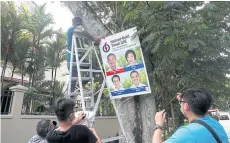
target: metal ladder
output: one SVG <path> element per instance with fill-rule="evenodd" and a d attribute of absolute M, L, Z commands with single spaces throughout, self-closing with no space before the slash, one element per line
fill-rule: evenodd
<path fill-rule="evenodd" d="M 106 81 L 105 75 L 96 49 L 95 48 L 93 41 L 91 41 L 87 38 L 83 36 L 78 33 L 74 33 L 72 37 L 72 48 L 70 52 L 71 53 L 70 62 L 70 68 L 68 80 L 67 96 L 69 97 L 73 95 L 78 99 L 75 99 L 76 103 L 77 107 L 78 106 L 77 110 L 79 110 L 79 106 L 81 106 L 81 110 L 85 113 L 87 114 L 86 121 L 87 121 L 89 126 L 91 127 L 94 125 L 96 113 L 97 110 L 100 102 L 103 91 L 105 89 Z M 117 115 L 121 130 L 123 135 L 117 137 L 113 137 L 101 140 L 103 141 L 101 142 L 108 142 L 118 140 L 123 138 L 127 141 L 125 137 L 123 125 L 121 123 L 121 118 L 119 115 L 117 108 L 116 108 L 114 100 L 112 100 L 112 103 L 114 108 Z M 101 83 L 101 87 L 98 91 L 94 91 L 94 79 L 95 73 L 102 74 L 103 78 L 103 82 Z M 94 69 L 93 66 L 93 53 L 94 51 L 100 69 Z M 71 92 L 71 81 L 74 81 L 73 80 L 77 81 L 77 85 L 78 85 L 75 90 L 75 92 Z M 72 77 L 72 74 L 73 66 L 76 66 L 77 72 L 77 77 Z M 97 93 L 98 94 L 97 99 L 95 104 L 94 100 L 95 101 L 94 97 Z M 85 85 L 88 84 L 88 88 L 87 89 L 82 85 Z M 73 57 L 74 54 L 76 58 L 76 62 L 72 62 L 74 61 L 74 55 Z M 85 43 L 86 40 L 88 40 L 88 44 Z M 80 100 L 79 98 L 80 95 Z"/>

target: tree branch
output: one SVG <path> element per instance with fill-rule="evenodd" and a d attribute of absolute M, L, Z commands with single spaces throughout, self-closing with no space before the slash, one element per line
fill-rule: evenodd
<path fill-rule="evenodd" d="M 89 2 L 85 1 L 83 2 L 88 9 L 95 17 L 94 18 L 99 20 L 102 25 L 110 32 L 111 35 L 112 33 L 112 32 L 102 21 L 97 15 L 97 14 L 94 10 L 88 3 Z"/>

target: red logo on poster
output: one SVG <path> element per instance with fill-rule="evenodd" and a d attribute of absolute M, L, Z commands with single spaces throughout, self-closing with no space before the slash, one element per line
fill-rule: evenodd
<path fill-rule="evenodd" d="M 103 51 L 105 52 L 109 52 L 110 48 L 110 47 L 107 43 L 106 41 L 103 47 Z"/>

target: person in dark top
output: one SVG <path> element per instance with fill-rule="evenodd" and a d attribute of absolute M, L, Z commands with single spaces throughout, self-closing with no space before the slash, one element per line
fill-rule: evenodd
<path fill-rule="evenodd" d="M 47 134 L 46 138 L 49 143 L 101 143 L 101 140 L 94 129 L 90 129 L 88 128 L 84 125 L 76 125 L 78 124 L 83 120 L 85 115 L 84 115 L 82 111 L 79 116 L 76 119 L 74 110 L 75 104 L 74 100 L 69 98 L 60 98 L 56 101 L 55 106 L 55 113 L 59 121 L 59 125 L 61 126 L 55 130 L 51 131 Z"/>

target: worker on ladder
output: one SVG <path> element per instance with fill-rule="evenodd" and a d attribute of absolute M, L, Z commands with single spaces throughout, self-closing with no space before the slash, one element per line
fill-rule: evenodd
<path fill-rule="evenodd" d="M 79 104 L 82 109 L 81 109 L 84 113 L 85 122 L 83 124 L 91 128 L 93 127 L 95 120 L 96 112 L 98 108 L 105 86 L 106 80 L 102 66 L 96 50 L 95 46 L 99 45 L 101 38 L 95 38 L 85 31 L 83 26 L 82 19 L 78 17 L 72 19 L 73 26 L 68 29 L 67 34 L 67 43 L 68 47 L 67 52 L 67 67 L 69 71 L 68 94 L 69 98 L 75 99 L 77 94 L 79 94 L 81 98 L 80 99 L 80 103 L 75 101 L 75 103 Z M 100 89 L 95 94 L 93 86 L 94 84 L 93 73 L 102 73 L 103 79 Z M 107 142 L 122 139 L 126 137 L 123 135 L 122 136 L 109 138 L 104 140 L 103 142 Z M 100 68 L 98 71 L 98 67 L 94 70 L 93 66 L 96 61 L 93 62 L 93 57 L 92 59 L 93 50 Z M 90 83 L 88 89 L 91 91 L 89 92 L 83 90 L 88 88 L 85 87 L 86 83 Z M 79 83 L 77 86 L 79 87 L 76 92 L 75 88 L 77 81 L 77 79 Z M 122 135 L 124 134 L 124 130 L 121 124 Z M 98 95 L 95 103 L 94 97 L 96 94 Z M 120 116 L 118 116 L 119 124 L 121 121 Z M 112 102 L 115 108 L 115 103 L 113 100 Z M 87 75 L 85 76 L 84 72 L 87 72 Z M 115 109 L 116 113 L 118 113 L 116 107 Z M 87 62 L 86 56 L 89 60 Z M 79 105 L 77 109 L 79 112 Z M 75 107 L 74 106 L 76 112 L 76 105 Z M 90 66 L 86 69 L 84 68 Z M 90 102 L 90 104 L 85 104 Z M 88 75 L 89 72 L 89 77 Z"/>
<path fill-rule="evenodd" d="M 93 41 L 97 44 L 99 43 L 100 39 L 97 39 L 92 36 L 86 31 L 85 31 L 83 26 L 82 19 L 79 17 L 74 17 L 72 20 L 72 27 L 69 28 L 67 32 L 67 52 L 66 56 L 67 60 L 67 67 L 70 73 L 70 64 L 73 64 L 71 63 L 70 62 L 71 57 L 72 43 L 72 36 L 74 32 L 76 32 L 84 36 L 84 41 L 75 40 L 77 41 L 77 45 L 78 49 L 80 47 L 86 48 L 85 45 L 90 45 L 89 40 Z M 76 77 L 78 76 L 77 72 L 77 68 L 75 64 L 72 69 L 72 77 Z M 71 93 L 75 91 L 76 83 L 76 81 L 71 81 Z M 69 96 L 73 99 L 75 99 L 75 95 L 71 95 Z M 76 62 L 76 57 L 74 56 L 73 60 L 75 60 L 72 62 Z M 80 58 L 84 55 L 79 55 L 79 59 L 82 59 Z M 89 39 L 86 39 L 87 38 Z"/>

